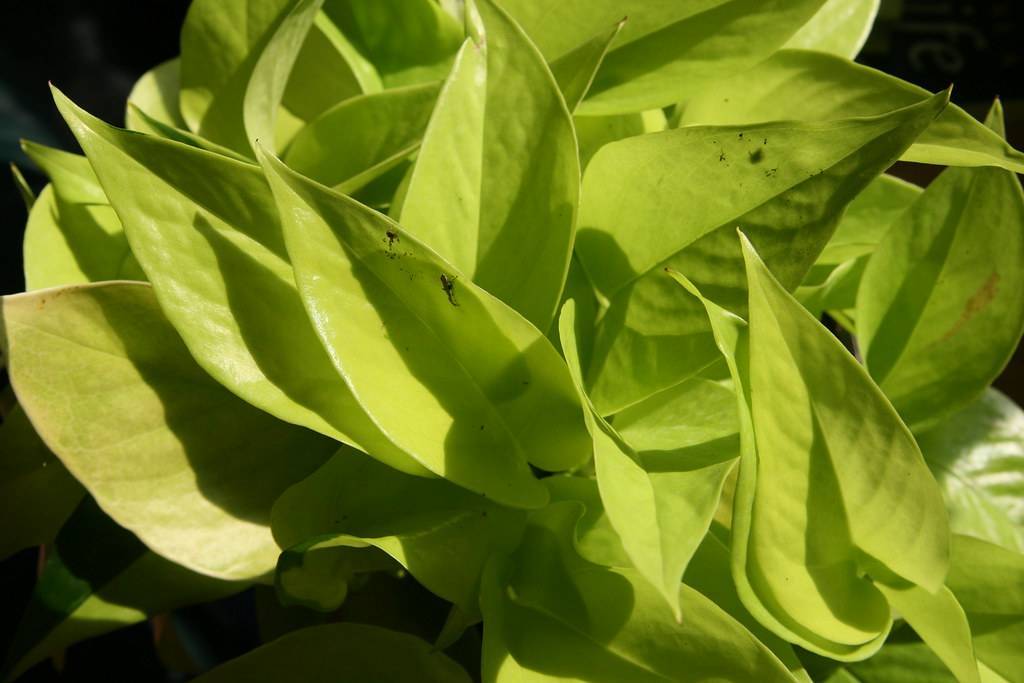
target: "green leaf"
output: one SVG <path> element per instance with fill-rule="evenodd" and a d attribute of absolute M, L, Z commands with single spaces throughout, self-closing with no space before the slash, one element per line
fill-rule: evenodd
<path fill-rule="evenodd" d="M 699 0 L 695 2 L 652 3 L 641 0 L 570 0 L 553 5 L 526 0 L 506 0 L 502 3 L 535 41 L 549 61 L 556 59 L 626 15 L 630 19 L 609 52 L 580 111 L 592 116 L 636 112 L 673 104 L 692 94 L 695 89 L 759 63 L 781 47 L 824 4 L 825 0 L 770 1 L 756 0 Z"/>
<path fill-rule="evenodd" d="M 966 613 L 974 636 L 974 645 L 983 674 L 987 668 L 994 674 L 993 681 L 1024 682 L 1024 555 L 967 536 L 953 535 L 952 564 L 947 583 Z"/>
<path fill-rule="evenodd" d="M 705 307 L 737 388 L 741 430 L 741 462 L 733 524 L 733 576 L 745 605 L 759 621 L 778 635 L 811 651 L 844 661 L 863 659 L 878 649 L 892 625 L 889 604 L 871 580 L 888 581 L 896 576 L 934 592 L 940 588 L 948 565 L 948 527 L 940 493 L 910 432 L 855 358 L 791 296 L 767 269 L 746 237 L 741 237 L 749 287 L 749 325 L 702 296 L 686 278 L 675 276 Z"/>
<path fill-rule="evenodd" d="M 855 58 L 867 40 L 879 10 L 881 0 L 827 0 L 817 13 L 786 42 L 784 48 L 806 49 L 829 53 L 851 59 Z"/>
<path fill-rule="evenodd" d="M 1024 412 L 1010 399 L 995 389 L 988 389 L 980 397 L 935 427 L 918 435 L 917 440 L 928 463 L 943 490 L 953 532 L 986 540 L 1018 552 L 1024 551 Z"/>
<path fill-rule="evenodd" d="M 833 235 L 816 261 L 816 265 L 837 265 L 858 257 L 871 254 L 882 240 L 893 223 L 919 198 L 923 191 L 920 187 L 887 174 L 883 174 L 874 179 L 848 205 Z"/>
<path fill-rule="evenodd" d="M 419 147 L 441 85 L 432 83 L 401 88 L 351 98 L 326 111 L 299 132 L 289 147 L 284 159 L 293 169 L 325 185 L 333 186 L 347 194 L 364 186 L 405 159 Z"/>
<path fill-rule="evenodd" d="M 662 271 L 667 265 L 686 274 L 716 303 L 743 315 L 746 297 L 740 248 L 734 233 L 738 225 L 749 234 L 783 285 L 795 289 L 832 235 L 845 207 L 876 176 L 888 167 L 945 106 L 947 94 L 938 94 L 929 101 L 876 117 L 813 123 L 770 122 L 749 127 L 688 127 L 606 144 L 590 163 L 584 178 L 576 251 L 595 286 L 610 304 L 600 324 L 587 380 L 594 403 L 602 414 L 611 414 L 691 376 L 717 357 L 705 314 L 695 300 L 680 297 Z"/>
<path fill-rule="evenodd" d="M 17 165 L 11 162 L 9 167 L 11 171 L 13 181 L 25 205 L 27 211 L 31 211 L 36 199 L 34 192 L 24 177 Z"/>
<path fill-rule="evenodd" d="M 742 625 L 694 589 L 679 585 L 683 621 L 678 623 L 664 607 L 664 598 L 633 570 L 598 567 L 580 558 L 573 548 L 574 529 L 583 509 L 576 503 L 558 503 L 534 515 L 521 548 L 507 562 L 492 562 L 485 580 L 482 602 L 485 620 L 482 680 L 491 683 L 579 680 L 597 683 L 687 681 L 794 681 L 784 665 Z"/>
<path fill-rule="evenodd" d="M 243 154 L 250 154 L 250 146 L 242 121 L 243 102 L 253 70 L 263 49 L 288 11 L 299 0 L 197 0 L 191 4 L 181 32 L 180 95 L 180 109 L 183 117 L 192 131 Z"/>
<path fill-rule="evenodd" d="M 608 29 L 600 31 L 594 36 L 552 62 L 549 67 L 562 93 L 569 110 L 573 112 L 582 102 L 592 84 L 601 64 L 611 45 L 628 19 L 624 17 Z"/>
<path fill-rule="evenodd" d="M 111 521 L 90 498 L 85 498 L 60 533 L 35 586 L 27 608 L 5 655 L 4 671 L 6 680 L 14 679 L 37 662 L 61 652 L 70 645 L 144 620 L 148 617 L 183 606 L 221 598 L 244 589 L 245 583 L 223 581 L 194 573 L 151 552 L 132 534 Z"/>
<path fill-rule="evenodd" d="M 362 55 L 376 67 L 385 88 L 392 88 L 439 80 L 445 77 L 451 67 L 453 57 L 464 39 L 462 25 L 432 0 L 342 0 L 327 3 L 325 11 L 349 38 Z"/>
<path fill-rule="evenodd" d="M 930 95 L 924 89 L 878 71 L 831 55 L 800 50 L 783 50 L 756 67 L 715 85 L 687 102 L 681 121 L 682 125 L 702 124 L 739 125 L 762 121 L 789 119 L 804 121 L 824 121 L 839 117 L 872 116 L 920 102 Z M 945 109 L 902 156 L 903 160 L 950 166 L 999 166 L 1019 173 L 1024 171 L 1024 153 L 1015 150 L 998 134 L 973 118 L 957 105 L 951 105 Z"/>
<path fill-rule="evenodd" d="M 55 286 L 107 280 L 126 279 L 142 280 L 146 278 L 131 253 L 120 221 L 108 201 L 85 157 L 23 140 L 22 147 L 31 160 L 51 178 L 51 184 L 43 190 L 30 212 L 24 239 L 24 264 L 27 289 L 32 290 Z"/>
<path fill-rule="evenodd" d="M 725 478 L 734 465 L 735 455 L 731 452 L 700 460 L 684 457 L 639 457 L 601 417 L 590 413 L 587 423 L 592 436 L 596 475 L 602 503 L 611 524 L 622 540 L 623 547 L 640 574 L 661 593 L 678 620 L 683 618 L 679 601 L 679 585 L 686 566 L 709 527 L 718 504 Z M 559 322 L 562 349 L 583 401 L 588 403 L 582 384 L 582 375 L 574 337 L 575 305 L 571 300 L 563 308 Z"/>
<path fill-rule="evenodd" d="M 434 111 L 405 195 L 399 222 L 481 287 L 513 307 L 540 329 L 546 331 L 555 315 L 571 257 L 579 190 L 579 170 L 571 117 L 557 85 L 541 55 L 513 21 L 490 0 L 481 0 L 469 15 L 474 33 L 461 49 Z"/>
<path fill-rule="evenodd" d="M 973 400 L 997 377 L 1018 345 L 1024 326 L 1024 194 L 1014 173 L 996 168 L 946 169 L 891 228 L 869 261 L 857 299 L 857 330 L 867 368 L 905 420 L 916 431 L 939 420 Z"/>
<path fill-rule="evenodd" d="M 4 559 L 17 551 L 53 540 L 64 522 L 78 504 L 84 492 L 82 488 L 68 472 L 59 459 L 53 455 L 39 437 L 22 409 L 16 404 L 0 425 L 0 559 Z"/>
<path fill-rule="evenodd" d="M 639 452 L 644 461 L 664 466 L 673 463 L 703 463 L 728 460 L 739 455 L 739 442 L 736 398 L 733 391 L 719 383 L 696 377 L 650 397 L 615 415 L 614 426 L 623 439 Z"/>
<path fill-rule="evenodd" d="M 971 630 L 964 611 L 951 591 L 944 585 L 935 595 L 917 586 L 889 587 L 882 583 L 875 583 L 891 605 L 914 629 L 921 638 L 949 669 L 961 683 L 980 683 L 980 676 L 971 639 Z"/>
<path fill-rule="evenodd" d="M 315 18 L 324 0 L 295 0 L 289 8 L 259 53 L 243 96 L 241 113 L 246 137 L 253 148 L 259 145 L 274 149 L 282 149 L 291 135 L 283 135 L 281 140 L 276 140 L 280 131 L 279 110 L 292 72 L 303 45 L 313 26 Z M 238 151 L 249 152 L 244 148 Z"/>
<path fill-rule="evenodd" d="M 128 97 L 125 115 L 126 127 L 132 130 L 145 131 L 144 122 L 140 121 L 137 111 L 141 110 L 149 117 L 170 127 L 183 129 L 188 126 L 181 114 L 179 99 L 181 62 L 180 58 L 175 58 L 162 63 L 145 73 L 134 85 Z"/>
<path fill-rule="evenodd" d="M 477 614 L 479 583 L 484 564 L 493 552 L 512 550 L 518 540 L 522 514 L 496 505 L 444 480 L 413 477 L 391 469 L 363 455 L 343 449 L 311 476 L 287 489 L 274 505 L 272 516 L 274 535 L 280 546 L 287 548 L 278 565 L 278 577 L 309 557 L 309 549 L 332 555 L 327 562 L 357 563 L 371 545 L 391 556 L 432 592 L 456 604 L 468 614 Z"/>
<path fill-rule="evenodd" d="M 374 68 L 356 49 L 351 42 L 324 12 L 318 13 L 297 57 L 284 93 L 282 104 L 287 113 L 300 122 L 311 122 L 335 105 L 351 97 L 380 91 L 382 87 L 379 75 Z"/>
<path fill-rule="evenodd" d="M 608 116 L 575 116 L 574 122 L 579 145 L 581 168 L 586 169 L 594 155 L 605 145 L 622 139 L 665 130 L 668 125 L 665 115 L 661 110 L 651 110 L 643 113 Z"/>
<path fill-rule="evenodd" d="M 325 613 L 334 612 L 342 605 L 348 593 L 349 582 L 359 573 L 381 570 L 395 569 L 396 565 L 387 555 L 354 539 L 327 535 L 285 549 L 278 560 L 275 576 L 276 593 L 281 604 L 288 606 L 299 606 Z"/>
<path fill-rule="evenodd" d="M 426 683 L 470 683 L 471 679 L 460 666 L 429 644 L 413 636 L 363 624 L 337 623 L 303 629 L 289 634 L 227 663 L 196 679 L 194 683 L 233 683 L 244 680 L 248 683 L 276 683 L 283 680 L 300 680 L 307 683 L 403 683 L 411 681 Z"/>
<path fill-rule="evenodd" d="M 251 160 L 243 155 L 200 136 L 182 129 L 173 127 L 154 119 L 130 102 L 127 110 L 132 113 L 134 129 L 139 132 L 164 138 L 208 151 L 240 161 L 251 163 Z"/>
<path fill-rule="evenodd" d="M 920 187 L 884 174 L 875 179 L 849 204 L 831 238 L 795 294 L 807 309 L 819 315 L 824 311 L 853 309 L 864 271 L 870 256 L 891 226 L 918 198 L 923 191 Z"/>
<path fill-rule="evenodd" d="M 426 474 L 426 470 L 408 455 L 399 451 L 366 415 L 342 377 L 337 374 L 315 334 L 298 294 L 271 192 L 258 167 L 167 140 L 129 133 L 103 124 L 55 92 L 57 103 L 100 175 L 125 225 L 134 253 L 154 285 L 163 310 L 201 366 L 216 379 L 245 400 L 283 420 L 304 426 L 373 453 L 379 459 L 406 472 Z"/>
<path fill-rule="evenodd" d="M 545 504 L 548 492 L 533 476 L 527 461 L 551 472 L 572 467 L 587 458 L 588 443 L 580 403 L 564 364 L 548 341 L 522 317 L 472 283 L 398 225 L 361 204 L 298 175 L 273 158 L 262 158 L 283 218 L 285 238 L 299 290 L 321 340 L 362 406 L 393 442 L 434 473 L 503 504 L 532 508 Z"/>
<path fill-rule="evenodd" d="M 162 314 L 149 285 L 110 282 L 3 297 L 3 320 L 9 375 L 20 402 L 45 443 L 114 520 L 137 535 L 154 552 L 197 572 L 228 579 L 256 579 L 271 571 L 279 551 L 268 528 L 271 504 L 286 487 L 314 470 L 334 448 L 336 444 L 305 430 L 281 422 L 239 400 L 205 374 L 197 365 Z"/>

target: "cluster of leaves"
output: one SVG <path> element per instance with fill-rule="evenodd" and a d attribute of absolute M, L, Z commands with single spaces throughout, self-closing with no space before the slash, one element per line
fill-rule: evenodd
<path fill-rule="evenodd" d="M 180 607 L 270 583 L 305 625 L 205 675 L 201 680 L 485 681 L 495 683 L 558 681 L 1024 681 L 1024 411 L 989 386 L 1018 345 L 1024 321 L 1024 156 L 1005 142 L 998 102 L 983 125 L 939 95 L 852 62 L 877 12 L 877 0 L 194 0 L 181 35 L 181 56 L 146 73 L 129 97 L 126 131 L 96 120 L 55 89 L 55 101 L 86 155 L 25 143 L 25 152 L 51 179 L 38 198 L 22 184 L 30 210 L 25 242 L 26 292 L 2 299 L 4 359 L 17 400 L 0 425 L 2 554 L 46 543 L 46 564 L 4 668 L 9 679 L 72 643 Z M 451 608 L 429 638 L 353 618 L 345 609 L 377 577 L 405 572 Z M 926 191 L 884 173 L 899 159 L 949 166 Z M 444 652 L 477 647 L 482 672 L 468 671 Z"/>

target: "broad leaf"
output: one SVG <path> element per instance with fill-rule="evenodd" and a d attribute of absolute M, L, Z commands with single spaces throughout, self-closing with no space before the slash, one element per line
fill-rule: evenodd
<path fill-rule="evenodd" d="M 952 546 L 952 564 L 947 583 L 966 613 L 974 636 L 974 645 L 983 673 L 983 679 L 1021 683 L 1024 679 L 1024 555 L 966 536 L 954 535 Z M 988 676 L 985 669 L 991 671 L 994 676 Z"/>
<path fill-rule="evenodd" d="M 588 426 L 592 436 L 596 476 L 602 502 L 610 523 L 622 540 L 623 547 L 640 574 L 661 593 L 678 620 L 683 618 L 679 601 L 679 585 L 687 564 L 709 528 L 720 497 L 725 478 L 734 465 L 735 453 L 730 450 L 703 458 L 653 456 L 649 459 L 640 456 L 598 415 L 588 412 Z M 589 405 L 582 384 L 582 375 L 574 336 L 575 320 L 575 304 L 571 301 L 565 304 L 559 322 L 562 349 L 583 401 Z"/>
<path fill-rule="evenodd" d="M 194 573 L 151 552 L 132 534 L 111 521 L 88 497 L 77 508 L 51 548 L 28 605 L 4 657 L 5 680 L 13 679 L 47 656 L 60 655 L 69 645 L 136 623 L 178 607 L 218 599 L 244 589 L 247 584 L 216 579 Z"/>
<path fill-rule="evenodd" d="M 688 101 L 682 115 L 681 124 L 749 125 L 754 122 L 787 119 L 806 121 L 822 121 L 842 117 L 875 115 L 922 101 L 930 95 L 924 89 L 870 68 L 828 54 L 799 50 L 784 50 L 756 67 L 714 86 Z M 995 165 L 1017 172 L 1024 172 L 1024 153 L 1015 150 L 998 134 L 973 118 L 957 105 L 949 105 L 902 156 L 904 160 L 942 165 L 963 166 Z"/>
<path fill-rule="evenodd" d="M 867 368 L 905 420 L 915 430 L 937 421 L 973 400 L 997 377 L 1015 350 L 1024 330 L 1024 193 L 1014 173 L 996 168 L 951 169 L 945 170 L 891 228 L 869 261 L 858 296 L 856 314 L 857 330 Z"/>
<path fill-rule="evenodd" d="M 9 375 L 20 402 L 47 445 L 114 520 L 137 535 L 154 552 L 197 572 L 228 579 L 254 579 L 272 570 L 278 551 L 268 527 L 271 504 L 286 487 L 314 470 L 334 448 L 333 442 L 300 428 L 279 421 L 245 403 L 224 389 L 199 368 L 162 314 L 149 285 L 114 283 L 82 286 L 10 296 L 3 298 L 3 323 Z"/>
<path fill-rule="evenodd" d="M 995 389 L 989 389 L 982 396 L 935 427 L 918 435 L 917 440 L 928 463 L 942 487 L 953 531 L 986 540 L 1018 552 L 1024 552 L 1024 412 L 1010 399 Z"/>
<path fill-rule="evenodd" d="M 162 63 L 148 71 L 135 83 L 128 97 L 125 115 L 126 127 L 133 130 L 146 130 L 136 111 L 140 110 L 153 119 L 173 128 L 186 128 L 187 124 L 181 114 L 179 101 L 180 85 L 180 58 L 175 58 Z"/>
<path fill-rule="evenodd" d="M 944 586 L 935 594 L 916 586 L 890 587 L 882 583 L 876 583 L 893 607 L 915 631 L 961 683 L 981 683 L 980 675 L 971 638 L 971 630 L 963 609 L 951 591 Z"/>
<path fill-rule="evenodd" d="M 0 425 L 0 560 L 19 550 L 52 541 L 60 528 L 82 498 L 83 489 L 68 472 L 59 459 L 51 453 L 38 435 L 22 409 L 16 404 Z"/>
<path fill-rule="evenodd" d="M 42 191 L 30 212 L 24 239 L 24 265 L 27 290 L 56 286 L 117 279 L 145 279 L 129 248 L 121 223 L 108 201 L 85 157 L 25 141 L 21 146 L 32 161 L 50 177 L 52 183 Z"/>
<path fill-rule="evenodd" d="M 326 111 L 304 128 L 293 140 L 284 159 L 291 168 L 323 184 L 333 186 L 346 193 L 360 188 L 403 161 L 418 147 L 437 98 L 439 84 L 425 84 L 390 90 L 351 98 Z"/>
<path fill-rule="evenodd" d="M 831 237 L 844 208 L 871 180 L 889 166 L 946 105 L 947 94 L 939 94 L 926 102 L 876 117 L 816 123 L 767 123 L 744 127 L 690 127 L 627 139 L 604 146 L 589 164 L 584 179 L 576 251 L 595 286 L 610 302 L 601 322 L 587 379 L 595 403 L 601 414 L 610 414 L 684 380 L 717 357 L 705 315 L 696 302 L 680 296 L 662 270 L 668 266 L 686 273 L 715 303 L 742 314 L 746 301 L 741 254 L 734 230 L 739 226 L 748 233 L 784 286 L 795 289 Z"/>
<path fill-rule="evenodd" d="M 579 191 L 579 169 L 571 117 L 557 85 L 543 58 L 517 25 L 491 0 L 480 0 L 468 18 L 474 34 L 463 46 L 437 103 L 405 194 L 399 222 L 477 284 L 514 308 L 540 329 L 546 331 L 554 317 L 570 261 Z"/>
<path fill-rule="evenodd" d="M 272 526 L 277 542 L 286 549 L 278 565 L 279 582 L 283 570 L 299 574 L 297 565 L 313 553 L 335 558 L 343 572 L 356 569 L 366 561 L 366 546 L 375 546 L 395 559 L 428 589 L 472 615 L 477 613 L 479 583 L 485 563 L 493 552 L 509 552 L 517 543 L 522 514 L 500 506 L 445 481 L 409 476 L 380 464 L 366 456 L 343 449 L 311 476 L 287 489 L 272 509 Z"/>
<path fill-rule="evenodd" d="M 867 39 L 879 10 L 881 0 L 827 0 L 820 10 L 788 40 L 784 47 L 813 50 L 825 52 L 852 59 L 857 56 Z"/>
<path fill-rule="evenodd" d="M 253 148 L 259 145 L 267 148 L 281 149 L 294 133 L 289 130 L 282 131 L 279 112 L 289 79 L 303 45 L 325 0 L 294 0 L 259 53 L 243 96 L 241 114 L 246 137 Z"/>
<path fill-rule="evenodd" d="M 341 377 L 334 370 L 309 321 L 298 294 L 271 192 L 258 167 L 174 142 L 114 129 L 84 112 L 58 93 L 56 97 L 59 106 L 98 172 L 126 228 L 134 252 L 161 299 L 161 307 L 198 362 L 214 378 L 247 401 L 281 419 L 310 428 L 367 451 L 391 465 L 408 472 L 426 474 L 425 469 L 395 447 L 368 418 Z"/>
<path fill-rule="evenodd" d="M 759 621 L 777 634 L 812 651 L 840 660 L 858 660 L 878 650 L 891 626 L 889 603 L 872 581 L 891 581 L 894 575 L 934 593 L 941 587 L 948 565 L 948 527 L 940 493 L 911 434 L 861 366 L 831 334 L 789 294 L 767 268 L 746 238 L 741 236 L 749 288 L 749 326 L 704 297 L 684 277 L 676 276 L 704 305 L 736 385 L 740 413 L 741 460 L 732 531 L 733 575 L 744 604 Z"/>
<path fill-rule="evenodd" d="M 336 0 L 326 4 L 325 11 L 338 27 L 348 36 L 355 47 L 376 69 L 385 88 L 391 88 L 440 80 L 448 73 L 454 56 L 464 38 L 462 26 L 432 0 Z"/>
<path fill-rule="evenodd" d="M 351 623 L 339 623 L 307 628 L 291 633 L 223 665 L 193 680 L 197 683 L 235 683 L 243 680 L 249 683 L 277 683 L 283 680 L 295 680 L 307 683 L 405 683 L 412 681 L 427 683 L 470 683 L 471 679 L 461 667 L 428 643 L 410 635 L 368 625 Z"/>
<path fill-rule="evenodd" d="M 527 461 L 551 472 L 579 465 L 587 456 L 588 442 L 580 403 L 564 364 L 546 338 L 517 313 L 475 285 L 397 224 L 355 201 L 300 176 L 274 159 L 262 158 L 283 218 L 285 238 L 300 293 L 322 342 L 359 402 L 394 443 L 432 472 L 505 505 L 535 507 L 545 504 L 547 493 L 531 472 Z"/>
<path fill-rule="evenodd" d="M 770 0 L 695 0 L 688 2 L 656 2 L 609 0 L 571 0 L 552 4 L 525 0 L 504 0 L 503 5 L 520 22 L 549 60 L 555 60 L 624 16 L 630 18 L 606 58 L 580 111 L 592 115 L 630 113 L 669 105 L 691 95 L 696 88 L 755 65 L 777 50 L 824 5 L 825 0 Z"/>
<path fill-rule="evenodd" d="M 574 122 L 578 140 L 581 168 L 585 169 L 596 153 L 607 144 L 630 137 L 663 131 L 669 126 L 662 110 L 652 110 L 643 113 L 606 116 L 575 116 Z"/>
<path fill-rule="evenodd" d="M 572 50 L 550 63 L 551 71 L 561 91 L 571 113 L 580 105 L 591 86 L 605 56 L 628 18 L 624 18 L 602 31 Z"/>
<path fill-rule="evenodd" d="M 596 683 L 687 681 L 794 681 L 784 665 L 742 625 L 700 593 L 684 584 L 679 586 L 683 620 L 678 623 L 664 607 L 664 598 L 633 570 L 604 568 L 581 559 L 573 548 L 574 529 L 583 509 L 576 503 L 559 503 L 535 514 L 520 550 L 505 562 L 493 562 L 485 579 L 482 601 L 485 623 L 482 679 L 488 683 L 578 680 Z"/>
<path fill-rule="evenodd" d="M 198 0 L 191 4 L 181 32 L 180 105 L 182 116 L 192 131 L 241 153 L 250 154 L 250 148 L 242 120 L 243 103 L 253 70 L 263 49 L 288 11 L 299 0 Z"/>

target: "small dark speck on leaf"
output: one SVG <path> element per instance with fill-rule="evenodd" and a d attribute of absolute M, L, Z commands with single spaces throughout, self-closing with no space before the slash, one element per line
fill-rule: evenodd
<path fill-rule="evenodd" d="M 396 241 L 401 241 L 399 236 L 395 231 L 387 230 L 386 233 L 386 237 L 388 244 L 389 248 L 393 246 Z"/>
<path fill-rule="evenodd" d="M 765 176 L 769 178 L 774 178 L 777 174 L 778 168 L 773 168 L 765 171 Z"/>
<path fill-rule="evenodd" d="M 763 143 L 765 145 L 769 144 L 768 143 L 768 139 L 766 138 L 764 138 Z"/>
<path fill-rule="evenodd" d="M 722 162 L 726 161 L 726 156 L 724 152 L 721 152 L 719 157 L 719 161 Z"/>
<path fill-rule="evenodd" d="M 744 132 L 743 134 L 742 132 L 738 134 L 739 139 L 743 139 L 744 137 Z"/>
<path fill-rule="evenodd" d="M 761 162 L 764 158 L 764 153 L 762 149 L 757 149 L 752 152 L 748 152 L 749 159 L 752 164 L 757 164 Z"/>

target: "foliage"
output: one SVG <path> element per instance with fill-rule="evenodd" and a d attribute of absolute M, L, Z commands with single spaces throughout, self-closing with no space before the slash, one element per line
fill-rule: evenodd
<path fill-rule="evenodd" d="M 85 156 L 25 142 L 24 151 L 51 179 L 38 197 L 15 175 L 30 210 L 24 252 L 27 292 L 2 298 L 3 357 L 16 399 L 0 427 L 4 555 L 43 543 L 47 560 L 3 667 L 8 680 L 77 642 L 176 608 L 267 585 L 295 617 L 287 633 L 199 680 L 522 682 L 769 681 L 1024 681 L 1024 411 L 990 386 L 1017 347 L 1024 324 L 1024 154 L 1007 144 L 998 101 L 983 124 L 938 94 L 852 62 L 872 26 L 878 0 L 194 0 L 181 33 L 181 56 L 143 75 L 130 96 L 124 130 L 94 118 L 54 87 L 54 98 Z M 379 615 L 351 608 L 384 575 L 417 582 L 445 605 L 432 633 L 409 627 L 375 592 Z M 950 166 L 924 191 L 885 173 L 898 159 Z"/>

